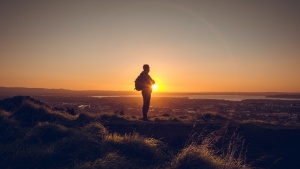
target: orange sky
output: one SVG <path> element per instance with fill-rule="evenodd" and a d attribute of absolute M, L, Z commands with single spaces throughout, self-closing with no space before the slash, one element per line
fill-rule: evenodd
<path fill-rule="evenodd" d="M 151 68 L 150 74 L 159 87 L 159 91 L 198 92 L 300 92 L 300 37 L 299 4 L 292 0 L 290 4 L 279 1 L 259 1 L 255 3 L 236 1 L 225 1 L 203 2 L 191 1 L 114 1 L 88 2 L 82 1 L 62 2 L 0 2 L 0 39 L 0 86 L 13 87 L 61 88 L 79 90 L 124 90 L 129 91 L 134 89 L 134 81 L 141 71 L 143 64 L 148 63 Z"/>

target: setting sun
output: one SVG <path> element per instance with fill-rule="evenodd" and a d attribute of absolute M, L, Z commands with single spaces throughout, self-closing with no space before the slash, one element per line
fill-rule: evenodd
<path fill-rule="evenodd" d="M 158 85 L 154 84 L 152 86 L 153 91 L 157 91 L 158 89 Z"/>

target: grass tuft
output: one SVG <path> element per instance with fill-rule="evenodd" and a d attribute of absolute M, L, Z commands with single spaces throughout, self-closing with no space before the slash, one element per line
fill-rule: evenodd
<path fill-rule="evenodd" d="M 123 156 L 120 155 L 116 152 L 110 152 L 103 157 L 96 160 L 92 162 L 87 162 L 83 164 L 77 166 L 76 169 L 100 169 L 98 168 L 105 169 L 110 169 L 129 168 L 139 168 L 131 163 Z"/>
<path fill-rule="evenodd" d="M 201 135 L 196 139 L 192 138 L 188 145 L 179 152 L 172 162 L 170 168 L 175 169 L 194 169 L 198 168 L 217 169 L 230 169 L 251 168 L 246 165 L 246 153 L 244 147 L 244 141 L 240 135 L 235 132 L 229 137 L 224 136 L 224 131 L 220 130 L 221 131 L 216 131 L 212 132 L 205 136 Z"/>
<path fill-rule="evenodd" d="M 137 133 L 129 134 L 125 134 L 124 136 L 114 133 L 115 134 L 110 134 L 105 137 L 104 142 L 114 148 L 117 149 L 120 154 L 125 156 L 129 158 L 132 162 L 135 161 L 137 162 L 139 166 L 154 166 L 163 163 L 166 159 L 167 157 L 165 152 L 166 146 L 161 141 L 151 138 L 145 138 L 141 136 Z"/>
<path fill-rule="evenodd" d="M 58 141 L 63 138 L 69 135 L 70 135 L 70 130 L 65 127 L 61 125 L 47 122 L 43 122 L 38 124 L 28 131 L 25 136 L 25 141 L 30 144 L 48 144 L 53 142 Z"/>

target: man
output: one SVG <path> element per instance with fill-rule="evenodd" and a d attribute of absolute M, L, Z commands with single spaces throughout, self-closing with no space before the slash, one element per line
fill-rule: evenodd
<path fill-rule="evenodd" d="M 152 90 L 152 85 L 155 84 L 155 81 L 151 78 L 149 74 L 150 68 L 148 64 L 144 64 L 146 65 L 143 65 L 143 72 L 140 73 L 139 78 L 141 79 L 139 79 L 142 84 L 142 88 L 143 104 L 142 110 L 143 116 L 143 121 L 148 121 L 147 114 L 149 109 L 151 96 Z"/>

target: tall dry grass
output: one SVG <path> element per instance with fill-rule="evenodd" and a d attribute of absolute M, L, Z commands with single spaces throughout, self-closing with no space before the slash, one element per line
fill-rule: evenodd
<path fill-rule="evenodd" d="M 163 164 L 167 158 L 167 154 L 166 152 L 167 146 L 162 142 L 158 140 L 152 138 L 148 138 L 141 136 L 137 133 L 121 135 L 114 133 L 112 134 L 106 135 L 104 139 L 104 144 L 108 145 L 118 150 L 118 153 L 127 157 L 129 160 L 138 164 L 138 166 L 149 167 L 153 166 L 152 167 Z"/>
<path fill-rule="evenodd" d="M 244 143 L 245 143 L 244 139 L 235 131 L 229 136 L 228 135 L 227 130 L 221 129 L 218 131 L 214 131 L 206 135 L 200 134 L 196 137 L 193 135 L 186 145 L 176 156 L 172 162 L 170 168 L 175 169 L 194 169 L 198 168 L 215 169 L 231 169 L 250 168 L 250 166 L 246 164 L 246 151 Z"/>

